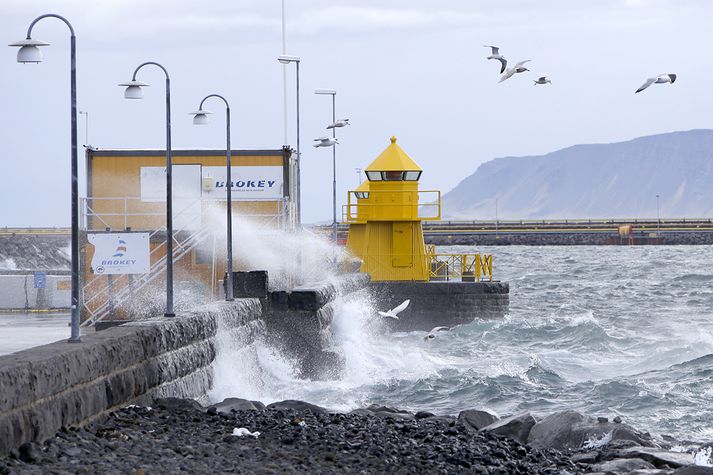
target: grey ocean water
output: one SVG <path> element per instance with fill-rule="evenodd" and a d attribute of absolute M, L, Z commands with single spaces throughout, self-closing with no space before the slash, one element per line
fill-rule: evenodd
<path fill-rule="evenodd" d="M 266 401 L 295 398 L 343 410 L 375 403 L 392 405 L 401 408 L 451 414 L 467 408 L 487 408 L 501 415 L 530 411 L 542 415 L 567 408 L 610 417 L 617 415 L 640 429 L 691 440 L 708 441 L 713 440 L 713 246 L 660 246 L 652 247 L 499 247 L 487 248 L 455 247 L 440 248 L 440 252 L 484 252 L 494 254 L 497 279 L 511 282 L 510 315 L 499 321 L 476 321 L 443 334 L 430 343 L 423 340 L 424 332 L 380 334 L 374 311 L 363 299 L 344 304 L 336 317 L 336 344 L 344 350 L 348 361 L 344 379 L 332 382 L 303 382 L 292 377 L 289 363 L 262 345 L 238 351 L 217 367 L 219 383 L 211 397 L 217 399 L 230 396 L 253 397 Z"/>

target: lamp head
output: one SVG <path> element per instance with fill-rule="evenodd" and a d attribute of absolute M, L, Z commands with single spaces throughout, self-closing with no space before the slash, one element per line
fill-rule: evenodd
<path fill-rule="evenodd" d="M 212 114 L 212 112 L 203 109 L 199 109 L 199 110 L 189 113 L 194 116 L 193 118 L 193 125 L 207 125 L 209 122 L 208 114 Z"/>
<path fill-rule="evenodd" d="M 143 99 L 143 92 L 142 87 L 150 85 L 147 84 L 134 79 L 128 82 L 119 84 L 119 86 L 126 87 L 124 94 L 125 99 Z"/>
<path fill-rule="evenodd" d="M 281 55 L 277 58 L 280 63 L 284 64 L 288 64 L 294 62 L 298 63 L 300 62 L 300 58 L 295 56 L 285 55 Z"/>
<path fill-rule="evenodd" d="M 11 44 L 9 46 L 20 48 L 17 55 L 17 62 L 22 63 L 37 63 L 42 62 L 43 56 L 39 46 L 46 46 L 50 44 L 44 42 L 28 38 Z"/>

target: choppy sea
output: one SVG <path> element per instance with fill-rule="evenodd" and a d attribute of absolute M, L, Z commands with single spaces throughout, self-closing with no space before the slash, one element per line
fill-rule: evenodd
<path fill-rule="evenodd" d="M 270 401 L 296 398 L 332 408 L 346 410 L 375 403 L 413 410 L 427 410 L 441 414 L 455 414 L 466 408 L 486 408 L 502 416 L 527 411 L 542 415 L 566 409 L 610 417 L 617 415 L 639 429 L 696 441 L 713 440 L 713 246 L 593 247 L 512 247 L 443 247 L 440 252 L 484 252 L 494 254 L 495 278 L 510 282 L 510 314 L 499 320 L 476 320 L 426 342 L 423 332 L 384 334 L 375 310 L 366 297 L 343 303 L 335 319 L 336 345 L 344 351 L 347 367 L 342 380 L 317 383 L 298 379 L 289 360 L 262 343 L 222 351 L 216 363 L 216 385 L 210 396 L 214 400 L 232 396 Z"/>

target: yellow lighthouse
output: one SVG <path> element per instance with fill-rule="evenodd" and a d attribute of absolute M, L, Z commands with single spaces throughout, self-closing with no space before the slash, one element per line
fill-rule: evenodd
<path fill-rule="evenodd" d="M 440 220 L 440 192 L 435 190 L 419 191 L 419 182 L 422 169 L 397 143 L 396 137 L 391 137 L 391 143 L 365 170 L 367 181 L 349 193 L 344 220 L 350 224 L 347 247 L 352 254 L 362 260 L 361 271 L 370 274 L 373 281 L 428 281 L 430 276 L 421 222 L 425 220 Z"/>

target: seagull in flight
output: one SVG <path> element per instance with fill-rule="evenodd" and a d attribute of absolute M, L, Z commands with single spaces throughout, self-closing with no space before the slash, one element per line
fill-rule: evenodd
<path fill-rule="evenodd" d="M 338 139 L 334 138 L 326 137 L 315 138 L 314 140 L 316 143 L 312 145 L 315 147 L 326 147 L 333 146 L 338 143 Z"/>
<path fill-rule="evenodd" d="M 344 127 L 350 125 L 349 123 L 349 119 L 344 119 L 342 120 L 337 120 L 333 123 L 327 126 L 326 128 L 328 129 L 339 128 Z"/>
<path fill-rule="evenodd" d="M 451 329 L 450 327 L 444 326 L 440 326 L 433 328 L 424 338 L 425 341 L 429 341 L 435 338 L 436 338 L 437 333 L 445 331 L 450 331 Z"/>
<path fill-rule="evenodd" d="M 551 80 L 548 77 L 544 76 L 534 80 L 535 85 L 550 84 L 551 84 Z"/>
<path fill-rule="evenodd" d="M 669 83 L 672 84 L 676 81 L 677 75 L 675 74 L 664 74 L 657 77 L 647 79 L 645 83 L 637 89 L 635 93 L 638 93 L 646 89 L 653 84 Z"/>
<path fill-rule="evenodd" d="M 490 45 L 483 45 L 484 47 L 491 48 L 492 54 L 486 58 L 489 60 L 494 59 L 499 61 L 501 63 L 501 67 L 500 74 L 504 72 L 507 66 L 507 62 L 506 58 L 499 53 L 499 47 Z"/>
<path fill-rule="evenodd" d="M 525 60 L 517 63 L 511 68 L 507 69 L 501 77 L 499 82 L 502 82 L 508 79 L 517 73 L 521 73 L 530 70 L 523 66 L 524 64 L 532 60 Z"/>
<path fill-rule="evenodd" d="M 390 318 L 398 320 L 399 319 L 398 314 L 407 308 L 411 300 L 407 299 L 396 307 L 386 312 L 379 311 L 377 313 L 383 317 Z"/>

